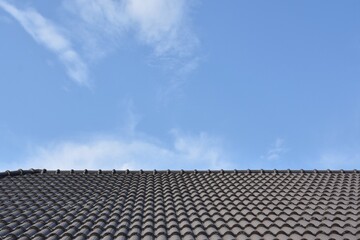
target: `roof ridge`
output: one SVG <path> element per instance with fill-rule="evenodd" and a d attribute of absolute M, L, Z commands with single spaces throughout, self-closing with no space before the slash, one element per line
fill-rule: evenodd
<path fill-rule="evenodd" d="M 32 169 L 26 170 L 19 169 L 13 171 L 7 170 L 3 172 L 0 172 L 0 178 L 8 176 L 15 176 L 29 174 L 42 174 L 46 173 L 55 174 L 65 173 L 72 174 L 76 173 L 91 174 L 155 174 L 174 174 L 178 173 L 182 174 L 186 173 L 201 174 L 209 174 L 213 173 L 222 174 L 226 173 L 243 174 L 293 174 L 326 173 L 359 173 L 358 169 L 350 170 L 342 170 L 344 169 L 336 170 L 329 170 L 331 169 L 321 170 L 316 169 L 310 170 L 297 169 L 293 170 L 288 169 L 286 170 L 277 170 L 279 169 L 267 170 L 262 169 L 258 170 L 249 170 L 251 169 L 243 170 L 236 169 L 232 170 L 222 170 L 224 169 L 216 170 L 196 170 L 198 169 L 190 170 L 156 170 L 158 169 L 150 170 L 142 170 L 144 169 L 136 170 L 128 170 L 130 169 L 122 170 L 101 170 L 103 169 L 95 170 L 90 170 L 86 169 L 82 170 L 62 170 L 58 169 L 56 170 L 38 169 Z"/>
<path fill-rule="evenodd" d="M 19 169 L 14 171 L 7 170 L 3 172 L 0 172 L 0 178 L 8 176 L 15 176 L 28 174 L 32 174 L 41 173 L 41 170 L 39 169 L 34 169 L 32 168 L 28 170 Z"/>

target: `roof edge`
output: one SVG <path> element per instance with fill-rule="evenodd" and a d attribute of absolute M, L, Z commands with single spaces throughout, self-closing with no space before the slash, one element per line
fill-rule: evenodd
<path fill-rule="evenodd" d="M 80 170 L 64 170 L 56 169 L 58 170 L 36 169 L 32 169 L 26 170 L 21 169 L 13 171 L 8 170 L 0 173 L 0 178 L 8 176 L 15 176 L 29 174 L 43 174 L 47 173 L 52 174 L 61 174 L 65 173 L 70 174 L 78 173 L 87 174 L 160 174 L 181 173 L 179 174 L 188 173 L 200 174 L 209 173 L 207 174 L 213 173 L 224 174 L 222 173 L 247 174 L 285 174 L 290 174 L 329 173 L 359 173 L 358 169 L 350 170 L 329 170 L 331 169 L 323 170 L 314 169 L 312 170 L 302 170 L 304 169 L 297 170 L 293 170 L 289 169 L 285 170 L 279 170 L 275 169 L 271 170 L 262 170 L 264 169 L 256 170 L 249 170 L 251 169 L 243 170 L 239 170 L 237 169 L 231 170 L 194 170 L 141 170 L 143 169 L 137 170 L 114 170 L 86 170 L 88 169 Z"/>
<path fill-rule="evenodd" d="M 39 169 L 34 169 L 32 168 L 28 170 L 24 170 L 20 169 L 12 171 L 8 170 L 4 171 L 5 172 L 0 172 L 0 178 L 8 176 L 15 176 L 28 174 L 32 174 L 41 173 L 41 170 Z"/>

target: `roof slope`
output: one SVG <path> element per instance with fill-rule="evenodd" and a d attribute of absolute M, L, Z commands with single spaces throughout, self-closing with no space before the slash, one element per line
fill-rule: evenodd
<path fill-rule="evenodd" d="M 17 171 L 0 173 L 0 238 L 7 239 L 163 239 L 360 239 L 360 174 L 356 171 L 236 171 L 125 171 L 46 171 L 34 170 L 24 171 Z"/>

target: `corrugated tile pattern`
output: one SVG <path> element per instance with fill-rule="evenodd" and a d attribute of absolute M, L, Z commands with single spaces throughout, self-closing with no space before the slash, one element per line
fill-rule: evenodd
<path fill-rule="evenodd" d="M 37 170 L 19 171 L 0 173 L 0 239 L 193 239 L 360 239 L 360 174 L 356 171 L 213 171 L 171 171 L 143 171 L 137 172 L 127 171 L 41 171 Z"/>

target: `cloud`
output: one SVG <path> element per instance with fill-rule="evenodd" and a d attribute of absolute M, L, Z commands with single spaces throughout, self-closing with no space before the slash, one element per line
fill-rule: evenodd
<path fill-rule="evenodd" d="M 164 0 L 124 0 L 120 1 L 110 0 L 94 0 L 90 2 L 85 0 L 64 0 L 64 7 L 78 17 L 83 21 L 85 28 L 91 30 L 94 38 L 103 38 L 105 33 L 108 38 L 117 40 L 123 35 L 133 32 L 141 43 L 153 47 L 154 53 L 158 56 L 165 56 L 174 55 L 179 57 L 191 55 L 193 49 L 198 45 L 198 38 L 190 31 L 188 11 L 190 6 L 189 1 L 183 0 L 174 0 L 170 1 Z"/>
<path fill-rule="evenodd" d="M 163 0 L 149 0 L 145 1 L 141 0 L 127 0 L 125 6 L 126 12 L 129 17 L 130 21 L 134 23 L 138 32 L 138 36 L 142 41 L 155 47 L 156 54 L 163 55 L 170 52 L 181 55 L 188 55 L 192 49 L 197 44 L 197 40 L 189 30 L 186 24 L 186 20 L 185 16 L 187 13 L 188 2 L 185 0 L 175 0 L 171 1 Z"/>
<path fill-rule="evenodd" d="M 88 84 L 88 73 L 87 66 L 77 52 L 73 48 L 70 41 L 62 32 L 60 28 L 33 9 L 21 10 L 10 4 L 2 0 L 0 0 L 0 7 L 7 12 L 18 21 L 28 34 L 30 34 L 34 40 L 56 54 L 60 60 L 65 66 L 68 76 L 79 84 L 86 85 Z"/>
<path fill-rule="evenodd" d="M 115 51 L 121 50 L 123 44 L 133 44 L 133 38 L 135 38 L 137 43 L 150 49 L 152 53 L 148 56 L 146 60 L 149 66 L 159 68 L 168 75 L 169 81 L 159 88 L 157 94 L 158 100 L 163 103 L 167 103 L 169 99 L 181 95 L 181 90 L 189 74 L 197 69 L 202 59 L 198 54 L 198 50 L 200 42 L 196 34 L 192 31 L 192 27 L 190 13 L 197 1 L 183 0 L 96 0 L 89 1 L 82 0 L 63 0 L 63 7 L 70 13 L 70 28 L 75 29 L 74 35 L 81 39 L 84 52 L 86 56 L 93 60 L 97 60 Z"/>
<path fill-rule="evenodd" d="M 285 143 L 284 139 L 278 138 L 277 138 L 274 143 L 264 156 L 261 156 L 261 158 L 264 158 L 268 160 L 276 160 L 281 159 L 279 158 L 289 150 L 285 147 Z"/>
<path fill-rule="evenodd" d="M 191 30 L 190 11 L 193 1 L 183 0 L 94 0 L 90 1 L 82 0 L 62 0 L 62 7 L 59 12 L 61 18 L 56 24 L 43 16 L 33 8 L 20 9 L 10 4 L 5 0 L 0 0 L 0 7 L 8 13 L 21 24 L 24 29 L 31 35 L 34 40 L 56 54 L 65 67 L 69 77 L 79 84 L 88 85 L 88 63 L 106 56 L 109 52 L 118 51 L 122 43 L 131 42 L 134 37 L 139 44 L 153 49 L 153 54 L 148 60 L 151 64 L 163 67 L 176 78 L 180 78 L 192 71 L 197 67 L 200 58 L 194 55 L 200 41 Z M 172 81 L 170 88 L 180 85 L 176 81 Z"/>
<path fill-rule="evenodd" d="M 196 135 L 184 134 L 177 130 L 172 130 L 173 142 L 170 146 L 156 139 L 139 134 L 130 138 L 121 138 L 114 136 L 98 136 L 86 141 L 68 141 L 58 142 L 44 146 L 39 146 L 32 149 L 32 154 L 21 167 L 26 168 L 70 169 L 150 169 L 209 169 L 229 168 L 231 164 L 221 145 L 221 141 L 205 133 L 201 133 Z"/>

